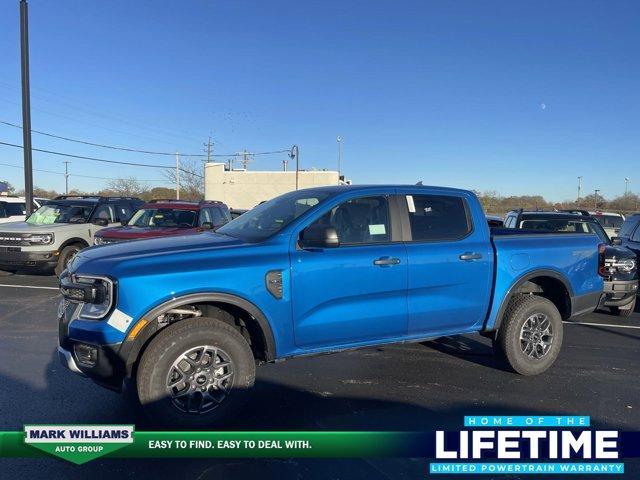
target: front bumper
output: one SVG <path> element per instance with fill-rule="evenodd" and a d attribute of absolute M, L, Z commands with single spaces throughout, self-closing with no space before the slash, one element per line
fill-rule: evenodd
<path fill-rule="evenodd" d="M 82 376 L 87 376 L 79 368 L 76 363 L 72 353 L 59 346 L 58 349 L 58 356 L 61 364 L 69 370 Z"/>
<path fill-rule="evenodd" d="M 601 306 L 612 307 L 622 307 L 627 305 L 633 301 L 638 291 L 638 280 L 634 280 L 630 281 L 605 281 L 604 286 L 603 295 L 601 301 Z"/>
<path fill-rule="evenodd" d="M 58 312 L 58 338 L 59 342 L 58 353 L 60 362 L 67 368 L 75 373 L 88 377 L 98 384 L 106 388 L 121 392 L 123 381 L 126 375 L 126 361 L 119 355 L 121 343 L 99 345 L 94 343 L 72 338 L 69 334 L 69 327 L 72 322 L 76 321 L 79 308 L 77 303 L 62 300 Z M 95 349 L 95 360 L 90 364 L 85 363 L 79 359 L 75 349 L 77 344 Z"/>
<path fill-rule="evenodd" d="M 0 266 L 9 267 L 55 267 L 58 260 L 59 253 L 57 250 L 49 251 L 27 251 L 21 250 L 21 247 L 0 247 Z"/>

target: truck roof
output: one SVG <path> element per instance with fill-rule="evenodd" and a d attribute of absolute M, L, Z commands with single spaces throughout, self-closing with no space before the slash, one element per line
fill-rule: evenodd
<path fill-rule="evenodd" d="M 304 190 L 319 192 L 341 193 L 347 191 L 364 191 L 385 188 L 400 188 L 404 189 L 406 188 L 418 190 L 425 189 L 423 190 L 435 191 L 443 193 L 473 193 L 469 190 L 467 190 L 450 187 L 408 184 L 366 184 L 364 185 L 339 185 L 316 187 L 309 188 Z"/>

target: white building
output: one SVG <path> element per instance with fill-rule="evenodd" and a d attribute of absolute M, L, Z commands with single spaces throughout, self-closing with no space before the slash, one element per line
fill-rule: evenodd
<path fill-rule="evenodd" d="M 262 202 L 296 189 L 296 171 L 267 171 L 225 170 L 225 163 L 206 163 L 205 168 L 205 199 L 223 201 L 231 208 L 250 209 Z M 299 189 L 339 184 L 339 176 L 337 171 L 298 171 L 298 178 Z"/>

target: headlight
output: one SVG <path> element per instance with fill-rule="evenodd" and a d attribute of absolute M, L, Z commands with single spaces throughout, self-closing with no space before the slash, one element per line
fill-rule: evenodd
<path fill-rule="evenodd" d="M 29 243 L 37 245 L 46 245 L 54 243 L 54 233 L 46 233 L 44 234 L 33 234 L 29 235 L 24 238 Z"/>
<path fill-rule="evenodd" d="M 605 268 L 608 273 L 612 273 L 619 272 L 628 273 L 634 271 L 636 268 L 636 261 L 632 259 L 605 259 Z"/>
<path fill-rule="evenodd" d="M 100 245 L 104 244 L 102 237 L 95 236 L 93 244 L 96 245 Z"/>
<path fill-rule="evenodd" d="M 633 271 L 636 267 L 636 263 L 635 260 L 631 259 L 627 259 L 623 260 L 619 260 L 618 262 L 614 262 L 613 265 L 615 267 L 620 271 L 625 272 L 629 272 Z"/>
<path fill-rule="evenodd" d="M 72 279 L 73 283 L 63 280 L 60 289 L 62 295 L 68 300 L 82 304 L 79 316 L 82 318 L 95 320 L 103 318 L 109 313 L 114 301 L 114 282 L 105 277 L 79 276 Z"/>

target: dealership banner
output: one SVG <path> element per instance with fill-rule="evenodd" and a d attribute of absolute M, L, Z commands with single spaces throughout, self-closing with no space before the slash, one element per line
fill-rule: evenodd
<path fill-rule="evenodd" d="M 589 416 L 465 416 L 462 428 L 457 431 L 440 430 L 425 432 L 335 431 L 138 431 L 131 425 L 26 425 L 23 431 L 0 432 L 0 457 L 23 457 L 54 456 L 79 464 L 101 457 L 114 458 L 342 458 L 404 457 L 433 459 L 428 472 L 433 475 L 444 474 L 624 474 L 624 458 L 640 457 L 640 433 L 591 428 Z"/>

